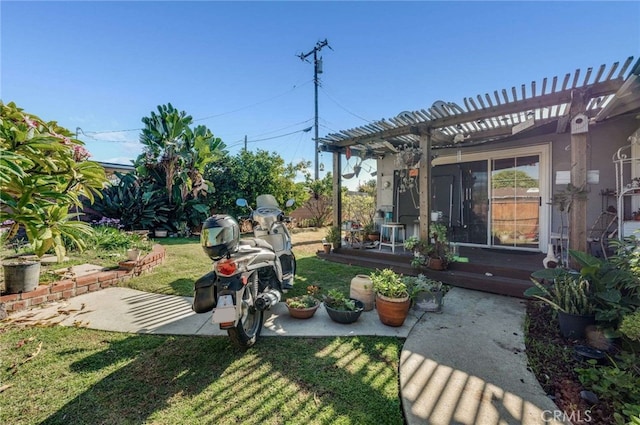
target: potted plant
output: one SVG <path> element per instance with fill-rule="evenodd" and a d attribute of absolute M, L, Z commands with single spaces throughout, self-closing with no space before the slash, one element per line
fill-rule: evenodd
<path fill-rule="evenodd" d="M 320 304 L 320 300 L 316 297 L 320 289 L 318 286 L 310 285 L 306 287 L 307 292 L 305 295 L 288 298 L 285 302 L 291 317 L 301 319 L 306 319 L 313 316 L 317 310 Z"/>
<path fill-rule="evenodd" d="M 0 192 L 2 196 L 2 207 L 0 211 L 0 222 L 12 223 L 6 232 L 6 240 L 11 240 L 19 230 L 23 230 L 36 256 L 40 257 L 50 250 L 54 250 L 59 260 L 63 259 L 66 253 L 65 242 L 69 242 L 83 250 L 85 242 L 93 233 L 90 225 L 76 219 L 79 214 L 70 212 L 83 206 L 81 198 L 93 202 L 94 197 L 107 182 L 104 169 L 96 162 L 87 160 L 90 155 L 81 141 L 72 138 L 72 133 L 53 122 L 46 122 L 35 116 L 24 112 L 12 102 L 6 105 L 0 101 L 0 152 Z"/>
<path fill-rule="evenodd" d="M 550 305 L 558 314 L 558 319 L 561 333 L 565 338 L 583 338 L 585 330 L 589 325 L 595 324 L 595 306 L 590 282 L 579 273 L 557 268 L 555 269 L 544 269 L 533 273 L 531 279 L 534 285 L 525 291 L 524 295 L 538 299 Z"/>
<path fill-rule="evenodd" d="M 363 225 L 363 239 L 367 239 L 371 241 L 378 240 L 379 240 L 379 232 L 377 232 L 377 239 L 374 238 L 376 232 L 375 229 L 375 223 L 372 221 L 370 221 Z"/>
<path fill-rule="evenodd" d="M 340 228 L 336 226 L 332 226 L 327 229 L 326 238 L 327 242 L 331 244 L 332 244 L 334 250 L 340 248 L 341 244 L 341 230 Z"/>
<path fill-rule="evenodd" d="M 357 321 L 364 309 L 364 305 L 361 301 L 351 298 L 349 298 L 338 289 L 330 289 L 324 299 L 324 306 L 330 318 L 337 323 L 348 324 Z"/>
<path fill-rule="evenodd" d="M 444 297 L 451 287 L 441 281 L 430 278 L 420 273 L 417 277 L 404 277 L 407 286 L 414 310 L 429 312 L 441 312 L 444 299 Z"/>
<path fill-rule="evenodd" d="M 369 275 L 376 295 L 376 307 L 380 321 L 385 325 L 397 327 L 402 326 L 408 314 L 410 306 L 410 299 L 407 286 L 401 275 L 397 274 L 391 269 L 377 270 Z"/>
<path fill-rule="evenodd" d="M 414 257 L 419 256 L 425 247 L 425 243 L 416 236 L 411 236 L 406 238 L 403 244 L 405 249 L 409 250 L 414 252 Z"/>

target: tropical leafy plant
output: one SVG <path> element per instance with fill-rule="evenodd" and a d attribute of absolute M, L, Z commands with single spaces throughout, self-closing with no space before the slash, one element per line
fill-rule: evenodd
<path fill-rule="evenodd" d="M 82 207 L 81 199 L 85 198 L 90 203 L 100 194 L 100 190 L 107 182 L 104 169 L 96 162 L 87 160 L 90 155 L 81 141 L 73 139 L 70 131 L 57 125 L 55 121 L 46 122 L 34 115 L 24 112 L 12 102 L 6 105 L 0 102 L 0 188 L 0 222 L 12 222 L 6 238 L 11 239 L 20 228 L 24 229 L 35 253 L 40 256 L 53 248 L 59 258 L 64 257 L 66 250 L 63 240 L 63 235 L 80 249 L 85 247 L 84 239 L 92 233 L 90 226 L 78 220 L 78 208 Z"/>
<path fill-rule="evenodd" d="M 163 192 L 159 190 L 152 190 L 135 174 L 127 174 L 115 173 L 120 182 L 103 190 L 103 196 L 94 203 L 93 209 L 104 216 L 111 218 L 120 218 L 120 224 L 126 230 L 133 230 L 150 229 L 160 227 L 169 221 L 170 208 L 168 206 Z"/>
<path fill-rule="evenodd" d="M 213 135 L 209 129 L 200 125 L 192 129 L 193 118 L 183 111 L 179 111 L 170 104 L 158 105 L 157 112 L 152 111 L 149 117 L 141 118 L 145 126 L 139 139 L 144 146 L 142 154 L 135 161 L 136 171 L 143 181 L 147 192 L 164 191 L 168 218 L 159 226 L 174 231 L 183 227 L 186 222 L 192 227 L 197 227 L 206 219 L 209 209 L 206 204 L 206 195 L 211 192 L 211 184 L 204 177 L 205 166 L 226 154 L 224 143 Z"/>

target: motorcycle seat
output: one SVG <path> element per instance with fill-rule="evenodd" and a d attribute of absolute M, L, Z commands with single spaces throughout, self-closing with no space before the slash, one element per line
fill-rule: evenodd
<path fill-rule="evenodd" d="M 257 238 L 245 238 L 247 239 L 242 239 L 238 242 L 242 245 L 247 245 L 251 247 L 268 249 L 272 251 L 273 251 L 273 249 L 272 245 L 265 241 L 261 239 Z"/>

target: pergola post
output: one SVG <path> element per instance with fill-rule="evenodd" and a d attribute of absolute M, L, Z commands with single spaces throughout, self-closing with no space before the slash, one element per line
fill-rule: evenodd
<path fill-rule="evenodd" d="M 588 119 L 585 113 L 585 95 L 583 91 L 575 90 L 572 93 L 571 112 L 571 120 L 570 124 L 571 132 L 571 166 L 570 175 L 571 183 L 576 189 L 585 190 L 587 183 L 587 147 Z M 575 196 L 572 200 L 569 221 L 569 247 L 574 250 L 585 252 L 587 251 L 587 196 Z"/>
<path fill-rule="evenodd" d="M 333 197 L 332 201 L 333 209 L 333 227 L 337 226 L 340 230 L 341 226 L 342 209 L 341 188 L 341 156 L 340 152 L 333 152 Z M 340 245 L 338 243 L 338 248 Z"/>
<path fill-rule="evenodd" d="M 431 138 L 431 130 L 427 128 L 427 131 L 420 134 L 420 147 L 423 154 L 419 167 L 419 189 L 420 195 L 419 203 L 420 239 L 430 241 L 429 229 L 430 225 L 431 199 L 431 176 L 432 158 L 431 147 L 432 143 Z"/>

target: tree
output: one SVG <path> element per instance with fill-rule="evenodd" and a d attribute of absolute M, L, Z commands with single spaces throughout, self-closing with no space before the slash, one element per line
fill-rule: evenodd
<path fill-rule="evenodd" d="M 239 198 L 245 198 L 252 205 L 259 194 L 272 194 L 282 208 L 289 198 L 293 198 L 298 206 L 308 198 L 303 185 L 294 182 L 296 173 L 304 167 L 303 163 L 285 165 L 284 161 L 278 154 L 260 150 L 253 152 L 242 150 L 235 156 L 227 155 L 211 162 L 206 169 L 205 178 L 212 183 L 213 189 L 208 198 L 208 204 L 212 211 L 237 216 L 247 212 L 236 206 L 235 201 Z"/>
<path fill-rule="evenodd" d="M 168 226 L 173 230 L 187 221 L 192 227 L 199 225 L 206 218 L 208 211 L 204 201 L 210 187 L 202 175 L 207 164 L 225 155 L 225 146 L 221 139 L 215 137 L 209 129 L 202 125 L 191 128 L 193 120 L 185 111 L 179 111 L 170 104 L 159 105 L 157 113 L 152 111 L 149 117 L 142 117 L 145 126 L 139 139 L 144 146 L 142 153 L 135 162 L 137 173 L 144 178 L 148 191 L 153 192 L 157 186 L 164 187 L 169 207 L 171 211 Z"/>
<path fill-rule="evenodd" d="M 307 209 L 311 212 L 313 225 L 319 227 L 323 227 L 328 221 L 331 216 L 333 209 L 333 200 L 332 196 L 333 184 L 333 177 L 331 173 L 327 173 L 324 178 L 316 180 L 311 178 L 310 172 L 305 172 L 305 181 L 304 185 L 310 196 L 305 205 Z"/>
<path fill-rule="evenodd" d="M 505 170 L 497 173 L 492 176 L 492 185 L 494 189 L 501 188 L 536 188 L 540 185 L 537 180 L 531 177 L 525 172 L 521 170 Z"/>
<path fill-rule="evenodd" d="M 36 116 L 24 112 L 12 102 L 6 105 L 0 102 L 0 195 L 0 222 L 8 222 L 11 226 L 6 238 L 12 238 L 22 226 L 37 256 L 41 256 L 53 247 L 59 259 L 65 256 L 66 250 L 62 238 L 66 237 L 80 249 L 85 247 L 84 239 L 92 234 L 92 228 L 84 222 L 74 220 L 79 214 L 69 212 L 72 207 L 82 208 L 82 197 L 92 202 L 107 182 L 104 169 L 96 162 L 87 160 L 90 155 L 81 141 L 73 139 L 70 131 L 57 125 L 55 121 L 46 122 Z"/>

